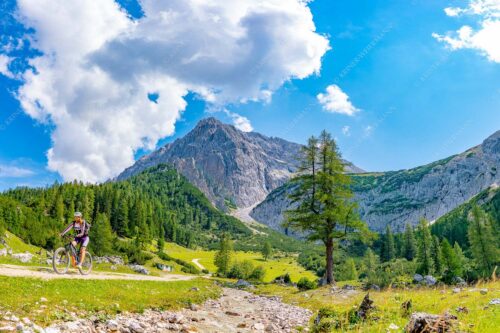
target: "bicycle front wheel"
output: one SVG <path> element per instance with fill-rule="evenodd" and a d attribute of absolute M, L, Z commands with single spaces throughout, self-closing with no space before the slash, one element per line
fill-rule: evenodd
<path fill-rule="evenodd" d="M 58 274 L 64 274 L 68 271 L 70 263 L 70 255 L 66 249 L 66 248 L 62 247 L 57 249 L 54 253 L 53 258 L 53 267 L 54 271 Z"/>
<path fill-rule="evenodd" d="M 83 275 L 88 275 L 92 270 L 93 261 L 92 256 L 91 254 L 87 252 L 85 256 L 84 262 L 82 263 L 81 268 L 79 268 L 80 273 Z"/>

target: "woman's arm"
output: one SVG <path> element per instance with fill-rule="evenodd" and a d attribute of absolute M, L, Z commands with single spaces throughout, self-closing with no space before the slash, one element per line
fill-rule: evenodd
<path fill-rule="evenodd" d="M 73 228 L 74 223 L 72 221 L 60 235 L 61 236 L 63 236 Z"/>

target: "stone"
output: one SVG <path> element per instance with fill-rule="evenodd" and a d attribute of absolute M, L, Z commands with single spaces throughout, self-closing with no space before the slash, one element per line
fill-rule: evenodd
<path fill-rule="evenodd" d="M 111 270 L 116 271 L 117 270 L 117 266 L 115 265 L 111 265 L 110 268 Z"/>
<path fill-rule="evenodd" d="M 11 255 L 12 257 L 13 258 L 18 260 L 22 262 L 23 263 L 28 263 L 32 261 L 33 256 L 31 253 L 27 252 L 23 253 L 16 253 Z"/>
<path fill-rule="evenodd" d="M 390 330 L 399 330 L 399 326 L 395 325 L 397 324 L 391 323 L 388 328 Z"/>
<path fill-rule="evenodd" d="M 263 330 L 265 329 L 265 325 L 262 323 L 256 323 L 252 325 L 252 329 L 257 330 Z"/>
<path fill-rule="evenodd" d="M 250 285 L 252 284 L 247 281 L 241 279 L 237 281 L 235 285 L 239 288 L 244 288 L 252 286 Z"/>
<path fill-rule="evenodd" d="M 106 328 L 110 331 L 118 331 L 119 327 L 119 325 L 117 321 L 111 319 L 106 322 Z"/>
<path fill-rule="evenodd" d="M 142 333 L 144 332 L 144 328 L 137 322 L 136 321 L 132 321 L 128 324 L 128 328 L 132 331 L 130 332 L 138 333 Z"/>
<path fill-rule="evenodd" d="M 439 315 L 430 314 L 421 312 L 417 312 L 412 314 L 410 320 L 406 326 L 404 330 L 408 333 L 438 333 L 453 332 L 454 321 L 458 318 L 457 317 L 449 314 Z"/>
<path fill-rule="evenodd" d="M 453 287 L 452 292 L 456 294 L 456 293 L 460 293 L 461 291 L 461 289 L 459 288 L 454 288 Z"/>
<path fill-rule="evenodd" d="M 434 286 L 437 282 L 436 278 L 434 278 L 434 277 L 430 275 L 426 275 L 425 277 L 424 275 L 424 281 L 426 285 L 430 286 Z"/>
<path fill-rule="evenodd" d="M 134 271 L 141 274 L 148 275 L 150 274 L 149 270 L 147 270 L 144 266 L 140 265 L 132 264 L 128 266 Z"/>
<path fill-rule="evenodd" d="M 241 316 L 241 314 L 233 311 L 226 311 L 225 314 L 229 316 Z"/>
<path fill-rule="evenodd" d="M 342 289 L 345 290 L 354 290 L 357 288 L 351 285 L 347 284 L 343 286 Z"/>
<path fill-rule="evenodd" d="M 15 326 L 7 325 L 5 326 L 0 326 L 0 332 L 7 332 L 16 331 L 16 327 Z"/>
<path fill-rule="evenodd" d="M 422 275 L 418 274 L 415 274 L 413 277 L 413 282 L 416 283 L 421 283 L 423 280 L 424 279 Z"/>
<path fill-rule="evenodd" d="M 4 249 L 0 249 L 0 256 L 6 256 L 8 253 L 6 248 L 2 248 Z"/>
<path fill-rule="evenodd" d="M 245 323 L 239 323 L 237 326 L 237 328 L 246 328 L 247 326 L 247 324 Z"/>
<path fill-rule="evenodd" d="M 199 291 L 201 290 L 197 287 L 193 287 L 189 290 L 194 291 Z"/>
<path fill-rule="evenodd" d="M 494 298 L 496 299 L 492 299 L 489 303 L 491 305 L 500 305 L 500 298 Z"/>
<path fill-rule="evenodd" d="M 469 309 L 468 308 L 464 306 L 465 307 L 457 307 L 456 310 L 458 313 L 467 313 L 465 314 L 469 313 Z"/>
<path fill-rule="evenodd" d="M 43 297 L 41 297 L 40 299 L 40 303 L 41 301 L 43 303 L 48 301 L 47 298 Z"/>
<path fill-rule="evenodd" d="M 482 289 L 480 289 L 480 293 L 483 295 L 486 295 L 488 293 L 488 289 L 484 288 Z"/>

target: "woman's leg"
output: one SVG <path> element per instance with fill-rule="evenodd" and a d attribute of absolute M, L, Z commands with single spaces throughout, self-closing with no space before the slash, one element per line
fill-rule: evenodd
<path fill-rule="evenodd" d="M 89 242 L 89 238 L 90 237 L 86 236 L 82 239 L 82 243 L 80 249 L 80 264 L 83 264 L 85 258 L 86 252 L 86 248 Z"/>

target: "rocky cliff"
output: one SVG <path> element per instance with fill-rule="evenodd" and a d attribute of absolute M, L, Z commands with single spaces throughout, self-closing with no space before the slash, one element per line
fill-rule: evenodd
<path fill-rule="evenodd" d="M 195 128 L 184 137 L 173 142 L 148 155 L 144 156 L 118 176 L 118 180 L 124 179 L 160 163 L 167 163 L 171 164 L 201 190 L 218 207 L 223 209 L 249 207 L 265 199 L 270 192 L 288 181 L 295 169 L 295 159 L 299 152 L 301 145 L 278 138 L 265 136 L 254 132 L 247 133 L 240 131 L 233 126 L 222 123 L 214 118 L 208 118 L 200 121 Z M 359 171 L 359 169 L 351 165 L 351 171 Z"/>
<path fill-rule="evenodd" d="M 415 225 L 421 217 L 432 221 L 447 213 L 483 190 L 500 182 L 500 131 L 497 131 L 480 145 L 472 148 L 460 154 L 416 168 L 405 170 L 377 173 L 364 173 L 353 175 L 353 189 L 355 193 L 355 199 L 359 204 L 359 209 L 362 219 L 367 222 L 370 228 L 377 231 L 382 231 L 388 223 L 394 230 L 401 231 L 407 221 Z M 289 185 L 285 184 L 270 193 L 266 199 L 254 208 L 250 214 L 254 219 L 280 231 L 280 226 L 283 219 L 283 211 L 287 209 L 289 202 L 286 195 L 290 192 Z"/>

